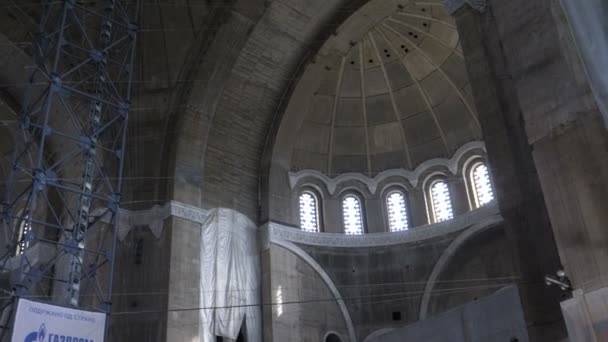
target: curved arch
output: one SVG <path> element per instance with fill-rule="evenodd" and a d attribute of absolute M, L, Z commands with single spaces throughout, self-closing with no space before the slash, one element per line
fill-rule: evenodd
<path fill-rule="evenodd" d="M 419 320 L 423 320 L 427 317 L 431 295 L 438 279 L 458 250 L 468 241 L 477 234 L 496 227 L 500 227 L 500 223 L 502 222 L 502 218 L 498 218 L 494 217 L 484 222 L 481 222 L 472 226 L 468 229 L 459 234 L 459 235 L 445 250 L 436 263 L 426 283 L 420 306 L 419 315 Z"/>
<path fill-rule="evenodd" d="M 392 328 L 383 328 L 378 330 L 377 330 L 368 335 L 363 341 L 364 342 L 370 342 L 379 337 L 396 329 Z"/>
<path fill-rule="evenodd" d="M 317 170 L 310 169 L 293 172 L 289 171 L 289 183 L 292 190 L 297 188 L 304 181 L 308 178 L 317 179 L 321 181 L 326 187 L 329 194 L 333 195 L 339 187 L 339 185 L 349 181 L 357 181 L 366 185 L 371 194 L 375 194 L 380 183 L 391 177 L 399 177 L 410 183 L 413 187 L 417 187 L 421 178 L 429 170 L 441 167 L 446 167 L 454 176 L 458 173 L 461 162 L 471 151 L 478 150 L 485 151 L 485 144 L 481 141 L 473 141 L 464 145 L 457 150 L 450 159 L 440 158 L 436 158 L 428 160 L 419 165 L 415 170 L 411 171 L 403 169 L 394 169 L 382 171 L 373 178 L 367 176 L 360 173 L 345 173 L 333 178 Z"/>
<path fill-rule="evenodd" d="M 330 291 L 336 300 L 345 321 L 347 328 L 350 342 L 356 342 L 356 336 L 354 326 L 346 305 L 337 288 L 329 276 L 321 266 L 309 255 L 303 250 L 291 242 L 274 238 L 271 238 L 271 243 L 281 247 L 291 252 L 295 255 L 299 257 L 309 265 L 319 275 Z"/>
<path fill-rule="evenodd" d="M 340 342 L 341 340 L 342 342 L 342 336 L 338 333 L 334 331 L 329 331 L 324 335 L 323 342 L 327 342 L 327 339 L 332 335 L 338 338 Z"/>

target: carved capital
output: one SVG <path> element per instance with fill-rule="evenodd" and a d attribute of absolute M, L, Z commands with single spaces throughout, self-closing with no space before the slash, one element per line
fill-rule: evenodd
<path fill-rule="evenodd" d="M 467 4 L 476 10 L 483 13 L 487 7 L 487 0 L 444 0 L 444 3 L 449 13 L 452 15 L 458 10 L 466 4 Z"/>

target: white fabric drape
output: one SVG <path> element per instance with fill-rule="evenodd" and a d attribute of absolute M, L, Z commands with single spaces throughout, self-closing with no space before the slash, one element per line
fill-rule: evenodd
<path fill-rule="evenodd" d="M 598 106 L 604 118 L 604 124 L 608 128 L 608 76 L 606 60 L 608 57 L 608 3 L 604 0 L 560 0 L 566 14 L 587 72 L 591 87 L 597 101 Z"/>
<path fill-rule="evenodd" d="M 247 342 L 261 342 L 262 338 L 261 323 L 261 292 L 259 250 L 257 244 L 257 227 L 245 216 L 233 210 L 220 208 L 209 211 L 207 220 L 202 226 L 202 235 L 200 255 L 201 262 L 200 299 L 201 306 L 199 335 L 202 342 L 215 342 L 217 336 L 233 339 L 237 339 L 242 324 L 246 324 L 244 331 Z"/>

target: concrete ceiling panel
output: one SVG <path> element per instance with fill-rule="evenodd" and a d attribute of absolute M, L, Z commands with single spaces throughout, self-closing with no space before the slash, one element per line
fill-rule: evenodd
<path fill-rule="evenodd" d="M 336 112 L 335 125 L 336 127 L 343 126 L 364 126 L 363 110 L 363 106 L 361 98 L 342 98 L 339 100 L 338 107 Z"/>
<path fill-rule="evenodd" d="M 328 153 L 328 144 L 330 131 L 330 127 L 325 125 L 320 125 L 309 122 L 304 122 L 299 130 L 298 135 L 299 137 L 297 141 L 296 148 L 304 151 L 313 152 L 324 154 Z"/>
<path fill-rule="evenodd" d="M 455 91 L 451 84 L 447 80 L 443 74 L 439 71 L 435 71 L 421 81 L 421 85 L 428 97 L 430 101 L 433 106 L 437 106 L 446 99 L 446 97 L 453 93 Z"/>
<path fill-rule="evenodd" d="M 450 127 L 445 132 L 446 142 L 453 151 L 465 143 L 471 141 L 471 137 L 479 137 L 480 133 L 471 115 L 462 100 L 455 93 L 446 99 L 442 104 L 435 108 L 435 112 L 442 127 Z"/>
<path fill-rule="evenodd" d="M 468 82 L 468 78 L 465 65 L 463 59 L 457 55 L 453 53 L 445 62 L 441 67 L 441 68 L 458 89 L 462 89 Z"/>
<path fill-rule="evenodd" d="M 380 67 L 369 69 L 365 71 L 365 80 L 366 96 L 373 96 L 381 94 L 388 93 L 388 87 L 383 73 Z"/>
<path fill-rule="evenodd" d="M 430 159 L 437 158 L 446 157 L 447 155 L 442 141 L 440 138 L 436 138 L 436 139 L 429 141 L 422 145 L 415 146 L 410 148 L 410 154 L 412 161 L 413 165 L 418 165 L 421 163 Z"/>
<path fill-rule="evenodd" d="M 312 97 L 312 102 L 313 102 L 308 111 L 307 120 L 320 124 L 330 124 L 333 110 L 334 100 L 334 96 L 324 96 L 318 95 Z"/>
<path fill-rule="evenodd" d="M 420 81 L 426 77 L 436 69 L 420 52 L 410 50 L 410 52 L 404 56 L 403 61 L 411 75 Z"/>
<path fill-rule="evenodd" d="M 410 74 L 401 62 L 402 61 L 393 61 L 386 64 L 385 67 L 386 71 L 392 90 L 396 91 L 402 88 L 407 87 L 413 84 L 413 81 Z"/>
<path fill-rule="evenodd" d="M 340 96 L 345 97 L 361 97 L 361 81 L 360 70 L 357 70 L 349 68 L 344 70 L 342 83 L 341 88 Z"/>
<path fill-rule="evenodd" d="M 373 126 L 369 128 L 370 148 L 370 153 L 375 154 L 400 150 L 404 150 L 401 128 L 398 122 L 383 124 L 384 125 Z"/>
<path fill-rule="evenodd" d="M 402 149 L 401 151 L 397 151 L 377 154 L 373 154 L 370 156 L 372 168 L 372 173 L 377 173 L 381 172 L 385 170 L 399 168 L 408 168 L 405 153 Z"/>
<path fill-rule="evenodd" d="M 448 24 L 442 23 L 437 22 L 432 25 L 430 30 L 430 34 L 435 37 L 439 40 L 444 44 L 450 47 L 455 48 L 459 41 L 458 33 L 455 27 L 447 25 Z"/>
<path fill-rule="evenodd" d="M 406 139 L 410 148 L 420 145 L 422 145 L 441 136 L 434 122 L 432 115 L 427 112 L 423 112 L 402 121 Z"/>
<path fill-rule="evenodd" d="M 357 155 L 355 156 L 334 156 L 332 159 L 332 168 L 331 172 L 333 176 L 349 172 L 363 172 L 367 173 L 367 157 L 364 155 Z"/>
<path fill-rule="evenodd" d="M 412 85 L 412 86 L 396 91 L 394 95 L 396 104 L 398 109 L 400 113 L 401 118 L 406 118 L 428 110 L 426 103 L 422 97 L 417 85 Z"/>
<path fill-rule="evenodd" d="M 384 94 L 372 97 L 366 98 L 368 126 L 372 126 L 395 121 L 396 118 L 389 94 Z"/>
<path fill-rule="evenodd" d="M 327 169 L 328 156 L 325 154 L 320 154 L 312 152 L 305 151 L 297 149 L 294 149 L 292 159 L 292 170 L 311 169 L 326 171 Z"/>
<path fill-rule="evenodd" d="M 453 50 L 443 45 L 438 41 L 431 38 L 427 38 L 420 46 L 420 49 L 424 55 L 430 59 L 434 65 L 439 66 L 443 64 L 453 52 Z"/>
<path fill-rule="evenodd" d="M 334 96 L 336 93 L 336 87 L 337 83 L 338 75 L 337 69 L 333 69 L 330 71 L 326 71 L 323 79 L 318 89 L 315 93 L 316 94 Z"/>
<path fill-rule="evenodd" d="M 334 145 L 333 151 L 333 155 L 365 155 L 366 151 L 365 136 L 365 132 L 364 128 L 354 127 L 336 127 L 334 131 L 334 137 L 333 141 Z"/>

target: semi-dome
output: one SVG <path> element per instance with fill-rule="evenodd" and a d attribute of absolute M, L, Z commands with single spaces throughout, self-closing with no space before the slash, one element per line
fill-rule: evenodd
<path fill-rule="evenodd" d="M 380 3 L 363 7 L 341 26 L 319 51 L 313 62 L 320 71 L 314 87 L 303 88 L 310 94 L 297 94 L 307 96 L 307 102 L 288 115 L 300 117 L 291 153 L 291 170 L 314 169 L 332 175 L 348 172 L 375 174 L 384 170 L 396 168 L 412 169 L 428 159 L 449 156 L 462 145 L 481 138 L 480 127 L 471 94 L 458 35 L 453 18 L 448 15 L 442 3 L 438 1 L 411 1 L 399 6 L 388 0 L 391 6 Z M 308 82 L 304 76 L 301 82 Z"/>

